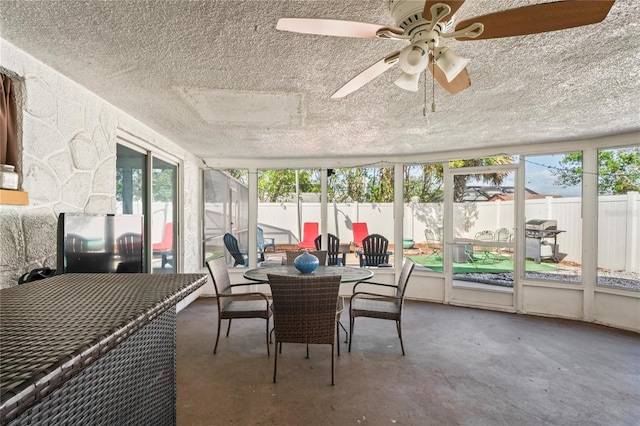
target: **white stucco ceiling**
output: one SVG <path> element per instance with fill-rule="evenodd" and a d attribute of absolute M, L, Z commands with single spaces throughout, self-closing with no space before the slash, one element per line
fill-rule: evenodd
<path fill-rule="evenodd" d="M 462 42 L 447 40 L 448 46 L 472 61 L 468 66 L 472 87 L 456 95 L 450 95 L 436 85 L 435 96 L 438 111 L 423 118 L 424 92 L 410 93 L 392 84 L 399 73 L 397 66 L 345 99 L 329 99 L 338 88 L 364 69 L 405 45 L 403 41 L 358 39 L 296 34 L 274 30 L 279 17 L 331 18 L 393 25 L 387 0 L 364 0 L 104 1 L 0 1 L 0 36 L 62 73 L 200 157 L 210 159 L 350 158 L 377 155 L 393 156 L 582 139 L 640 130 L 640 0 L 618 0 L 603 23 L 556 32 L 512 38 Z M 459 20 L 503 9 L 539 3 L 545 0 L 468 0 L 456 14 Z M 428 104 L 432 98 L 430 78 L 427 85 Z"/>

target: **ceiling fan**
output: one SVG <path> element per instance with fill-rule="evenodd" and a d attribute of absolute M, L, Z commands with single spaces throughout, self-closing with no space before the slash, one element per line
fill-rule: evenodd
<path fill-rule="evenodd" d="M 342 98 L 359 89 L 398 63 L 402 71 L 395 84 L 406 90 L 417 91 L 420 74 L 428 69 L 441 86 L 453 95 L 469 87 L 471 83 L 466 67 L 469 61 L 441 43 L 443 39 L 454 38 L 460 41 L 478 40 L 525 35 L 553 31 L 597 23 L 605 19 L 615 0 L 569 0 L 538 4 L 501 11 L 457 22 L 453 28 L 453 16 L 463 4 L 465 0 L 390 0 L 390 11 L 396 23 L 395 27 L 341 20 L 304 18 L 280 18 L 275 29 L 299 33 L 349 37 L 406 40 L 411 43 L 400 50 L 388 55 L 360 73 L 334 93 L 330 98 Z"/>

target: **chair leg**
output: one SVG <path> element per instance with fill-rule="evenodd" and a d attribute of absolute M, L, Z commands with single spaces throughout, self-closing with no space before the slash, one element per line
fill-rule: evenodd
<path fill-rule="evenodd" d="M 218 319 L 218 323 L 216 340 L 213 353 L 216 354 L 216 352 L 218 344 L 220 332 L 221 324 L 221 320 L 219 316 Z"/>
<path fill-rule="evenodd" d="M 349 339 L 349 334 L 345 327 L 342 325 L 340 321 L 338 321 L 339 326 L 344 330 L 346 336 L 345 337 L 345 342 L 343 343 L 348 343 Z"/>
<path fill-rule="evenodd" d="M 270 352 L 269 337 L 269 320 L 267 317 L 266 324 L 266 339 L 268 356 L 270 356 Z"/>
<path fill-rule="evenodd" d="M 228 326 L 226 334 L 226 337 L 230 336 L 229 335 L 230 327 L 231 323 L 231 319 L 229 319 L 228 322 Z"/>
<path fill-rule="evenodd" d="M 273 383 L 276 383 L 277 365 L 278 355 L 278 351 L 276 350 L 274 358 L 274 370 Z M 276 339 L 276 348 L 278 344 L 277 340 Z M 280 344 L 280 351 L 281 349 L 281 342 Z"/>
<path fill-rule="evenodd" d="M 331 365 L 331 384 L 334 385 L 334 354 L 335 350 L 333 342 L 332 344 Z"/>
<path fill-rule="evenodd" d="M 399 337 L 401 345 L 402 352 L 403 356 L 405 355 L 405 351 L 404 349 L 402 336 L 401 325 L 401 321 L 396 321 L 396 324 Z"/>
<path fill-rule="evenodd" d="M 309 344 L 307 344 L 306 347 L 306 359 L 309 359 L 310 358 L 309 353 Z"/>
<path fill-rule="evenodd" d="M 354 318 L 352 316 L 350 319 L 350 332 L 348 338 L 349 336 L 349 343 L 348 352 L 351 352 L 351 344 L 353 337 L 354 322 Z"/>
<path fill-rule="evenodd" d="M 338 326 L 339 322 L 338 320 L 336 323 L 336 338 L 337 352 L 337 356 L 340 356 L 340 350 L 339 325 Z"/>

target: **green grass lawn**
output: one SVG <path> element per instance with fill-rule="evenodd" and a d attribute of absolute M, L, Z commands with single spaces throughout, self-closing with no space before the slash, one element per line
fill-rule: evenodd
<path fill-rule="evenodd" d="M 512 259 L 505 257 L 489 261 L 485 261 L 478 257 L 474 257 L 474 263 L 469 262 L 465 263 L 453 263 L 453 273 L 470 273 L 479 272 L 496 273 L 513 272 L 514 264 Z M 434 255 L 428 256 L 407 256 L 417 264 L 431 269 L 435 271 L 442 272 L 443 268 L 443 264 L 442 259 Z M 526 272 L 545 271 L 550 271 L 557 270 L 557 267 L 544 263 L 537 264 L 533 261 L 527 260 L 525 266 Z"/>

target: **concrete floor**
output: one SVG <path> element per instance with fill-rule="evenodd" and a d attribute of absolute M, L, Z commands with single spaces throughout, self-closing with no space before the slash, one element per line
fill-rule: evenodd
<path fill-rule="evenodd" d="M 278 384 L 272 384 L 274 354 L 267 358 L 263 320 L 234 320 L 229 338 L 224 337 L 226 320 L 216 356 L 212 353 L 215 340 L 217 307 L 213 298 L 201 298 L 179 313 L 177 336 L 177 418 L 179 426 L 232 424 L 243 425 L 638 425 L 640 417 L 640 334 L 580 322 L 472 309 L 422 302 L 406 302 L 404 314 L 404 338 L 407 355 L 402 357 L 394 322 L 362 318 L 356 320 L 352 352 L 348 354 L 343 333 L 341 337 L 342 355 L 336 359 L 336 385 L 330 385 L 330 346 L 311 346 L 311 358 L 305 359 L 305 345 L 285 345 L 278 359 Z M 348 327 L 348 308 L 342 315 L 342 323 Z"/>

